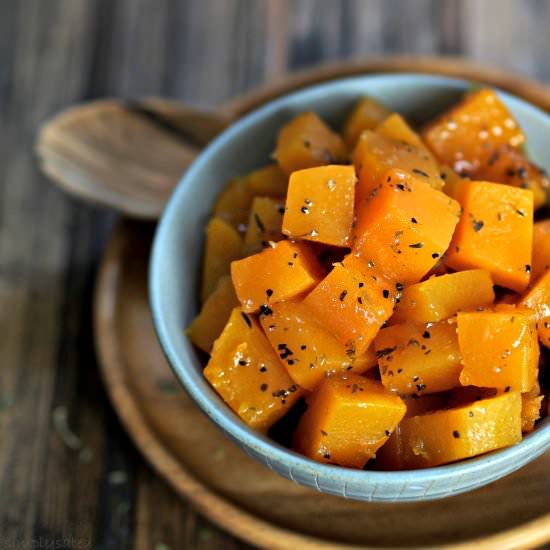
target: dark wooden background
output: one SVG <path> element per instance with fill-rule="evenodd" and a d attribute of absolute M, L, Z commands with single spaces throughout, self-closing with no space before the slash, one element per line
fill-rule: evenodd
<path fill-rule="evenodd" d="M 120 427 L 99 380 L 91 333 L 91 299 L 97 263 L 114 217 L 108 212 L 77 202 L 54 188 L 38 172 L 32 150 L 36 131 L 43 120 L 67 105 L 101 96 L 165 95 L 211 106 L 290 71 L 328 61 L 386 53 L 463 55 L 550 82 L 550 0 L 535 0 L 0 0 L 0 549 L 31 548 L 31 541 L 57 541 L 57 548 L 140 549 L 148 550 L 246 548 L 191 511 L 146 465 Z M 79 439 L 71 440 L 63 427 L 64 416 Z"/>

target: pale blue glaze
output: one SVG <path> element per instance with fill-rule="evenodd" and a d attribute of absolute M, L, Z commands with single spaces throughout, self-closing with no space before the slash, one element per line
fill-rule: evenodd
<path fill-rule="evenodd" d="M 212 142 L 186 172 L 168 204 L 156 233 L 150 269 L 150 296 L 155 326 L 163 349 L 177 377 L 201 409 L 234 441 L 250 455 L 283 476 L 326 493 L 367 501 L 410 501 L 440 498 L 481 487 L 520 468 L 550 448 L 550 418 L 544 421 L 518 445 L 477 458 L 450 465 L 422 470 L 399 472 L 360 471 L 316 463 L 283 447 L 247 427 L 221 400 L 202 376 L 202 367 L 184 331 L 197 311 L 197 292 L 205 227 L 216 195 L 230 178 L 267 163 L 279 128 L 294 115 L 305 110 L 313 110 L 336 128 L 359 97 L 366 95 L 379 99 L 391 108 L 417 121 L 419 112 L 424 120 L 456 101 L 470 83 L 458 80 L 424 75 L 401 74 L 356 77 L 324 83 L 288 95 L 269 103 L 235 123 Z M 529 137 L 529 151 L 536 161 L 550 171 L 550 118 L 545 113 L 517 98 L 501 92 L 502 98 L 517 118 Z"/>

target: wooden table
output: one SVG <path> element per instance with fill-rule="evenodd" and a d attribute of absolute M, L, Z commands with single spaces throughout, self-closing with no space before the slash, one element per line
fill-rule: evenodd
<path fill-rule="evenodd" d="M 36 129 L 45 118 L 72 103 L 103 96 L 166 95 L 210 106 L 281 75 L 316 63 L 384 53 L 461 54 L 550 82 L 549 0 L 414 0 L 406 2 L 397 0 L 179 0 L 3 0 L 0 4 L 0 472 L 0 549 L 29 548 L 56 542 L 59 548 L 144 549 L 163 550 L 174 549 L 247 548 L 198 516 L 157 477 L 138 454 L 120 426 L 99 380 L 91 329 L 91 299 L 98 260 L 114 218 L 111 213 L 77 202 L 50 185 L 38 172 L 32 150 Z"/>

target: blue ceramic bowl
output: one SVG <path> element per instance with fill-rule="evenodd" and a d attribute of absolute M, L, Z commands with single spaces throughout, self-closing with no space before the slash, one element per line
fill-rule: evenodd
<path fill-rule="evenodd" d="M 176 375 L 195 402 L 223 431 L 249 455 L 276 472 L 296 482 L 330 494 L 367 501 L 411 501 L 441 498 L 478 488 L 510 473 L 536 458 L 550 447 L 550 418 L 544 421 L 518 445 L 459 463 L 421 470 L 397 472 L 363 471 L 317 463 L 297 454 L 249 428 L 226 406 L 202 376 L 202 367 L 193 347 L 183 332 L 198 310 L 197 299 L 205 224 L 209 218 L 214 200 L 229 179 L 266 163 L 273 149 L 278 129 L 293 116 L 305 110 L 313 110 L 337 129 L 358 98 L 364 95 L 372 96 L 416 122 L 422 122 L 457 101 L 470 84 L 460 80 L 416 74 L 393 74 L 349 78 L 329 82 L 304 89 L 272 101 L 238 121 L 216 138 L 200 155 L 185 174 L 171 198 L 159 224 L 154 243 L 150 273 L 150 296 L 155 326 L 163 349 Z M 538 163 L 550 171 L 550 116 L 516 97 L 501 92 L 501 97 L 519 121 L 529 137 L 529 152 Z"/>

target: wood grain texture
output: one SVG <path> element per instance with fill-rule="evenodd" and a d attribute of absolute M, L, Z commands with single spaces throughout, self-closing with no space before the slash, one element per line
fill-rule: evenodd
<path fill-rule="evenodd" d="M 305 1 L 275 0 L 180 0 L 4 0 L 0 5 L 0 281 L 0 352 L 0 548 L 42 537 L 50 541 L 73 536 L 89 540 L 91 548 L 241 548 L 240 544 L 212 527 L 212 539 L 200 534 L 205 525 L 150 472 L 124 435 L 107 402 L 98 379 L 90 332 L 90 292 L 100 251 L 112 219 L 108 213 L 68 199 L 47 183 L 34 166 L 31 151 L 37 125 L 54 113 L 78 101 L 106 96 L 162 95 L 209 107 L 290 71 L 316 63 L 387 53 L 463 54 L 550 81 L 550 64 L 547 25 L 550 4 L 545 0 L 428 1 L 400 3 L 382 0 Z M 52 413 L 60 407 L 67 409 L 69 426 L 92 455 L 90 462 L 64 444 L 52 424 Z M 156 513 L 159 498 L 163 500 L 162 519 Z"/>

